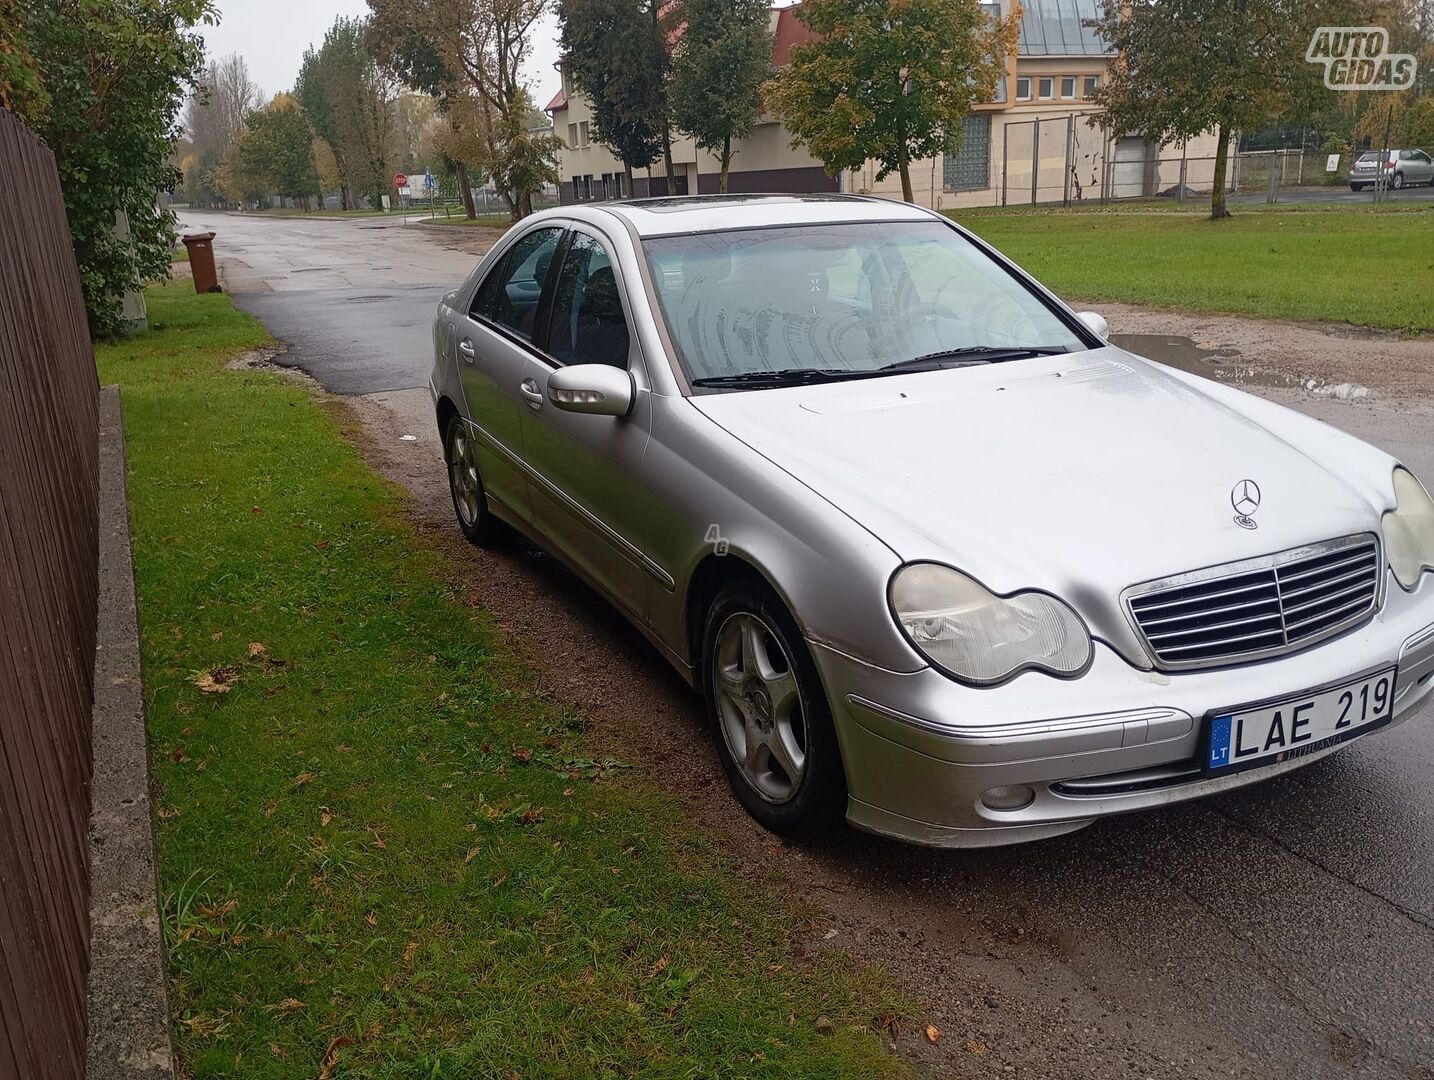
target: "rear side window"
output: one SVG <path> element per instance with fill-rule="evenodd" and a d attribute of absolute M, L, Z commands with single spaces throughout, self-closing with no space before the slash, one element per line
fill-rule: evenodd
<path fill-rule="evenodd" d="M 534 230 L 519 239 L 478 288 L 471 311 L 474 317 L 496 324 L 531 342 L 544 284 L 563 233 L 561 226 Z"/>

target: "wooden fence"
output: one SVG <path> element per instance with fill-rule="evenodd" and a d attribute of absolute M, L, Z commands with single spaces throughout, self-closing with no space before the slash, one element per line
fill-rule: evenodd
<path fill-rule="evenodd" d="M 0 107 L 0 1080 L 76 1080 L 84 1076 L 89 935 L 88 826 L 97 588 L 97 377 L 54 157 L 38 138 Z"/>

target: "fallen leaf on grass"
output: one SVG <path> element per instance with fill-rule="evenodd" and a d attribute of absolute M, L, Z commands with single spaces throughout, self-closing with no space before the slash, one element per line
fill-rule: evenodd
<path fill-rule="evenodd" d="M 325 827 L 330 824 L 332 817 L 330 809 L 326 806 L 321 806 L 320 811 L 321 827 Z"/>
<path fill-rule="evenodd" d="M 493 880 L 492 884 L 494 888 L 500 887 L 509 878 L 509 872 L 505 871 Z"/>
<path fill-rule="evenodd" d="M 471 862 L 479 853 L 480 848 L 475 846 L 468 851 L 463 861 L 465 865 Z"/>
<path fill-rule="evenodd" d="M 372 842 L 371 846 L 381 849 L 386 849 L 386 844 L 377 830 L 374 830 L 374 839 Z"/>
<path fill-rule="evenodd" d="M 878 1019 L 878 1027 L 887 1034 L 888 1038 L 894 1042 L 899 1038 L 900 1032 L 899 1022 L 895 1015 L 890 1013 L 885 1013 Z"/>
<path fill-rule="evenodd" d="M 264 1006 L 265 1010 L 270 1012 L 289 1013 L 305 1008 L 304 1003 L 292 997 L 284 999 L 276 1004 Z"/>
<path fill-rule="evenodd" d="M 250 642 L 248 646 L 248 654 L 251 659 L 255 659 L 266 655 L 268 650 L 263 644 L 256 641 L 257 642 Z"/>
<path fill-rule="evenodd" d="M 297 787 L 307 784 L 316 779 L 316 774 L 309 771 L 303 771 L 296 775 L 292 782 L 292 786 Z"/>
<path fill-rule="evenodd" d="M 330 541 L 325 539 L 315 542 L 312 546 L 317 550 L 324 550 L 330 545 Z"/>
<path fill-rule="evenodd" d="M 933 1045 L 938 1044 L 942 1037 L 942 1032 L 940 1028 L 933 1024 L 928 1023 L 924 1028 L 924 1035 L 927 1041 Z"/>
<path fill-rule="evenodd" d="M 518 818 L 519 823 L 525 825 L 540 823 L 544 821 L 544 816 L 541 810 L 536 808 L 530 808 L 523 811 Z"/>
<path fill-rule="evenodd" d="M 829 1018 L 823 1015 L 818 1017 L 815 1022 L 816 1030 L 823 1033 L 828 1034 L 834 1031 L 834 1024 Z"/>
<path fill-rule="evenodd" d="M 523 747 L 514 748 L 513 757 L 520 762 L 526 763 L 530 761 L 533 755 L 531 750 Z"/>
<path fill-rule="evenodd" d="M 194 677 L 193 682 L 201 692 L 210 694 L 227 693 L 236 679 L 234 669 L 227 667 L 219 667 L 200 672 Z"/>
<path fill-rule="evenodd" d="M 367 913 L 364 919 L 365 923 L 371 927 L 376 927 L 378 922 L 376 914 L 372 912 Z"/>
<path fill-rule="evenodd" d="M 331 1080 L 334 1068 L 341 1050 L 354 1043 L 353 1038 L 348 1036 L 340 1036 L 334 1038 L 329 1044 L 320 1065 L 319 1080 Z"/>
<path fill-rule="evenodd" d="M 411 963 L 418 950 L 418 942 L 410 942 L 406 947 L 402 955 L 404 963 Z"/>
<path fill-rule="evenodd" d="M 649 969 L 647 975 L 648 979 L 652 979 L 668 967 L 669 963 L 669 958 L 665 955 L 657 960 Z"/>

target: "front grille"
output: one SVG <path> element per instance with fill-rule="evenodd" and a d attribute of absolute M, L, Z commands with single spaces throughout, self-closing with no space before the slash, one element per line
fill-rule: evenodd
<path fill-rule="evenodd" d="M 1170 669 L 1212 666 L 1276 655 L 1309 646 L 1368 618 L 1377 606 L 1381 565 L 1379 545 L 1374 535 L 1362 534 L 1135 586 L 1124 593 L 1127 607 L 1159 666 Z"/>

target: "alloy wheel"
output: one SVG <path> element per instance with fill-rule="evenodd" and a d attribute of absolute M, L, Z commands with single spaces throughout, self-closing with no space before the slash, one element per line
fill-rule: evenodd
<path fill-rule="evenodd" d="M 469 528 L 476 526 L 481 509 L 481 486 L 473 444 L 463 423 L 459 421 L 452 426 L 447 457 L 450 482 L 456 510 L 463 525 Z"/>
<path fill-rule="evenodd" d="M 807 768 L 808 732 L 795 670 L 775 633 L 759 616 L 750 612 L 735 612 L 724 621 L 716 634 L 713 688 L 721 732 L 731 756 L 749 785 L 767 802 L 784 803 L 795 797 Z"/>

